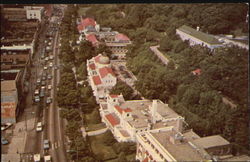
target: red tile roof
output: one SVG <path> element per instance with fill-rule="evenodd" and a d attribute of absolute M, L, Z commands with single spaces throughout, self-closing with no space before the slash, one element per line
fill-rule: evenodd
<path fill-rule="evenodd" d="M 95 86 L 96 85 L 102 84 L 102 83 L 99 76 L 93 76 L 92 78 L 94 82 Z"/>
<path fill-rule="evenodd" d="M 121 122 L 119 120 L 115 118 L 112 114 L 107 114 L 109 115 L 105 115 L 106 119 L 110 122 L 113 127 L 116 125 L 117 125 Z"/>
<path fill-rule="evenodd" d="M 110 97 L 113 98 L 117 98 L 119 96 L 117 95 L 111 94 Z"/>
<path fill-rule="evenodd" d="M 115 76 L 112 69 L 108 67 L 104 67 L 100 69 L 99 68 L 99 72 L 102 78 L 104 78 L 106 75 L 110 74 L 114 76 Z"/>
<path fill-rule="evenodd" d="M 147 157 L 142 161 L 144 162 L 148 162 L 148 157 Z"/>
<path fill-rule="evenodd" d="M 191 72 L 195 75 L 200 75 L 201 73 L 201 69 L 197 69 Z"/>
<path fill-rule="evenodd" d="M 120 106 L 116 105 L 114 106 L 117 111 L 121 114 L 122 114 L 123 110 Z"/>
<path fill-rule="evenodd" d="M 129 133 L 125 130 L 120 130 L 120 133 L 125 137 L 129 137 Z"/>
<path fill-rule="evenodd" d="M 99 63 L 99 59 L 101 56 L 102 55 L 97 55 L 97 57 L 96 55 L 94 59 L 96 60 L 94 61 Z"/>
<path fill-rule="evenodd" d="M 96 66 L 95 68 L 95 64 L 89 64 L 89 68 L 93 70 L 95 70 Z"/>
<path fill-rule="evenodd" d="M 129 41 L 130 39 L 125 35 L 120 33 L 115 35 L 115 39 L 119 41 L 121 40 L 122 41 Z"/>
<path fill-rule="evenodd" d="M 91 18 L 84 18 L 86 19 L 82 19 L 81 22 L 81 23 L 84 29 L 86 26 L 95 26 L 96 24 L 95 20 Z"/>
<path fill-rule="evenodd" d="M 124 109 L 125 112 L 131 112 L 133 111 L 129 108 Z"/>
<path fill-rule="evenodd" d="M 95 35 L 94 34 L 90 34 L 86 36 L 86 39 L 94 45 L 95 44 L 98 42 Z"/>
<path fill-rule="evenodd" d="M 80 32 L 85 28 L 81 25 L 83 24 L 79 24 L 77 27 L 78 31 Z"/>

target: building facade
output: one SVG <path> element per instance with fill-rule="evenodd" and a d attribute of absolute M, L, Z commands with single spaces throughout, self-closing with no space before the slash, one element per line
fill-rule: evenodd
<path fill-rule="evenodd" d="M 110 90 L 116 85 L 117 81 L 117 79 L 111 67 L 109 58 L 100 54 L 96 56 L 89 60 L 87 60 L 87 64 L 88 78 L 90 84 L 93 91 L 93 93 L 96 98 L 97 103 L 99 103 L 99 101 L 105 99 L 107 96 Z"/>
<path fill-rule="evenodd" d="M 190 46 L 199 45 L 206 47 L 212 50 L 216 48 L 221 47 L 223 46 L 222 42 L 219 42 L 216 38 L 211 35 L 204 33 L 200 31 L 199 32 L 199 27 L 197 27 L 197 30 L 194 29 L 188 26 L 184 25 L 177 29 L 176 28 L 176 33 L 183 41 L 188 40 L 190 45 Z"/>

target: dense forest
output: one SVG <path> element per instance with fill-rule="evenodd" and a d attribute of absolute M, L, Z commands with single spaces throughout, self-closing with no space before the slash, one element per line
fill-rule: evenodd
<path fill-rule="evenodd" d="M 245 152 L 249 151 L 248 113 L 247 108 L 248 84 L 248 51 L 235 47 L 229 47 L 221 48 L 212 52 L 205 48 L 199 46 L 189 47 L 187 42 L 182 42 L 175 33 L 175 29 L 185 24 L 194 28 L 199 26 L 202 32 L 213 34 L 231 34 L 234 36 L 240 36 L 248 33 L 248 25 L 246 21 L 248 6 L 242 3 L 232 4 L 212 4 L 207 3 L 203 4 L 125 4 L 89 5 L 91 7 L 87 12 L 87 16 L 93 17 L 102 27 L 108 27 L 128 35 L 133 42 L 129 49 L 127 56 L 127 66 L 137 77 L 136 87 L 144 97 L 151 99 L 157 98 L 169 103 L 173 109 L 184 116 L 190 127 L 194 129 L 201 136 L 220 134 L 233 143 L 234 153 L 239 152 Z M 155 55 L 150 51 L 149 46 L 160 44 L 160 49 L 170 60 L 169 64 L 166 66 L 161 63 Z M 233 102 L 237 107 L 233 107 L 223 101 L 225 98 Z M 190 72 L 197 69 L 201 69 L 201 75 L 194 75 Z M 80 7 L 86 7 L 87 5 L 83 5 Z"/>

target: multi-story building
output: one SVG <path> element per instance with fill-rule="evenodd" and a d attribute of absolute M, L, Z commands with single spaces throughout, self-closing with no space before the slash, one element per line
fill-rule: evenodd
<path fill-rule="evenodd" d="M 93 93 L 96 98 L 97 103 L 99 103 L 99 101 L 106 98 L 108 93 L 109 93 L 109 90 L 116 85 L 117 79 L 111 67 L 109 58 L 101 55 L 101 54 L 98 55 L 89 60 L 87 60 L 87 64 L 88 78 L 93 91 Z"/>
<path fill-rule="evenodd" d="M 36 19 L 40 21 L 41 23 L 44 11 L 44 7 L 30 6 L 26 6 L 24 7 L 26 11 L 26 16 L 28 20 L 31 19 Z"/>
<path fill-rule="evenodd" d="M 120 142 L 125 141 L 131 141 L 136 142 L 136 133 L 142 132 L 153 129 L 156 129 L 168 126 L 172 126 L 181 132 L 183 127 L 184 118 L 179 115 L 169 108 L 167 104 L 162 103 L 161 101 L 157 100 L 149 101 L 151 100 L 145 100 L 125 101 L 122 95 L 108 95 L 107 102 L 100 102 L 100 113 L 103 121 L 111 131 L 116 139 Z"/>
<path fill-rule="evenodd" d="M 36 19 L 40 21 L 42 20 L 44 9 L 44 7 L 30 6 L 15 6 L 11 7 L 4 7 L 3 12 L 5 20 L 6 19 L 10 21 L 26 21 L 30 19 Z"/>
<path fill-rule="evenodd" d="M 77 28 L 79 32 L 80 33 L 84 33 L 85 35 L 88 34 L 99 32 L 100 28 L 99 24 L 97 24 L 95 20 L 91 18 L 84 18 L 86 19 L 81 19 L 80 23 L 78 24 Z"/>
<path fill-rule="evenodd" d="M 212 50 L 215 48 L 222 47 L 223 45 L 223 43 L 219 41 L 213 36 L 200 31 L 199 32 L 199 27 L 197 27 L 197 30 L 194 29 L 188 26 L 184 25 L 177 29 L 176 30 L 176 34 L 180 36 L 180 37 L 183 41 L 188 40 L 190 45 L 190 46 L 197 45 L 201 45 L 207 47 Z"/>
<path fill-rule="evenodd" d="M 2 70 L 15 69 L 25 68 L 26 66 L 30 64 L 30 50 L 7 50 L 1 49 L 1 68 Z"/>
<path fill-rule="evenodd" d="M 20 100 L 23 89 L 22 87 L 23 85 L 23 80 L 22 75 L 23 77 L 21 70 L 11 70 L 7 71 L 1 71 L 1 123 L 16 123 L 16 117 L 19 111 L 18 105 L 19 105 Z"/>
<path fill-rule="evenodd" d="M 226 157 L 231 156 L 231 146 L 229 142 L 219 135 L 210 136 L 206 137 L 201 137 L 191 130 L 186 131 L 182 132 L 177 131 L 174 127 L 170 126 L 171 127 L 160 128 L 136 134 L 137 140 L 137 146 L 136 159 L 140 161 L 197 161 L 216 160 L 222 159 Z"/>
<path fill-rule="evenodd" d="M 126 54 L 128 50 L 126 48 L 127 45 L 131 44 L 131 42 L 129 38 L 126 35 L 119 33 L 115 34 L 111 34 L 109 35 L 107 34 L 105 38 L 105 42 L 106 46 L 108 46 L 112 52 L 113 56 L 115 56 L 119 58 L 125 58 L 126 56 Z"/>

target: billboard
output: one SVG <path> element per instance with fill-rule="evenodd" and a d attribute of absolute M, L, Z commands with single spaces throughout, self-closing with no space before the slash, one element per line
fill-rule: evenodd
<path fill-rule="evenodd" d="M 11 123 L 15 123 L 16 121 L 16 103 L 14 102 L 2 102 L 1 105 L 1 123 L 7 123 L 7 122 Z"/>

